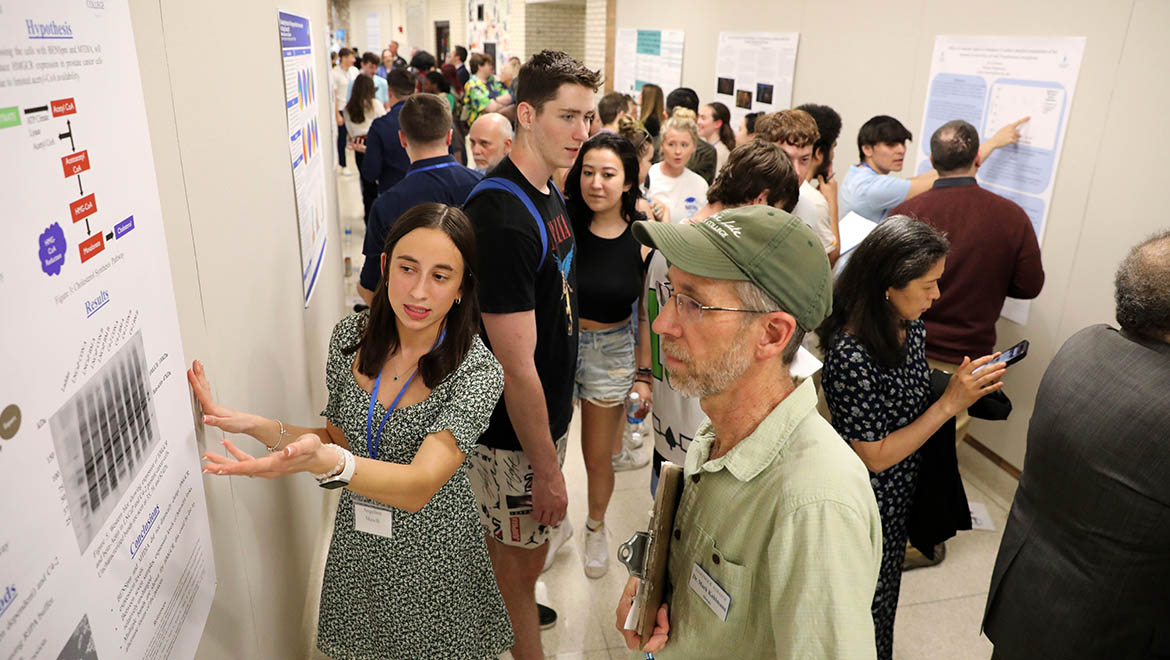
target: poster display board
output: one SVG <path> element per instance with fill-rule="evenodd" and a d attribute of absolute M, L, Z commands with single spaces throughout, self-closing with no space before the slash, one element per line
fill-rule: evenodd
<path fill-rule="evenodd" d="M 326 141 L 321 141 L 318 105 L 319 92 L 309 18 L 285 12 L 279 12 L 279 26 L 284 76 L 290 157 L 295 191 L 305 309 L 307 309 L 318 278 L 327 243 L 327 226 L 324 155 L 329 149 L 329 130 L 325 132 Z M 332 92 L 327 84 L 323 91 L 327 97 Z"/>
<path fill-rule="evenodd" d="M 725 104 L 731 112 L 733 129 L 738 127 L 745 114 L 756 112 L 768 113 L 790 108 L 799 33 L 719 32 L 716 68 L 716 100 Z"/>
<path fill-rule="evenodd" d="M 936 36 L 922 125 L 916 149 L 918 174 L 929 170 L 929 138 L 938 127 L 950 120 L 964 119 L 977 128 L 983 141 L 1005 125 L 1027 116 L 1031 119 L 1021 126 L 1021 139 L 1016 145 L 996 150 L 978 170 L 979 185 L 1020 205 L 1029 216 L 1039 241 L 1043 242 L 1056 173 L 1086 41 L 1085 37 L 1013 37 Z M 1004 317 L 1021 324 L 1028 322 L 1029 303 L 1009 298 L 1002 311 Z"/>
<path fill-rule="evenodd" d="M 194 657 L 214 595 L 215 571 L 190 398 L 134 37 L 127 4 L 8 0 L 0 13 L 0 174 L 6 192 L 0 198 L 5 237 L 0 243 L 0 346 L 0 501 L 4 502 L 0 534 L 0 658 L 121 659 L 157 660 Z"/>
<path fill-rule="evenodd" d="M 677 30 L 618 28 L 616 37 L 615 56 L 614 91 L 635 95 L 644 85 L 650 83 L 660 86 L 665 94 L 681 86 L 684 32 Z"/>

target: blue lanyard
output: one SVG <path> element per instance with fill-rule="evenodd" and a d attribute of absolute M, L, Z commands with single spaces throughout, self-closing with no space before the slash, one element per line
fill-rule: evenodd
<path fill-rule="evenodd" d="M 380 388 L 381 372 L 376 378 L 368 409 L 367 426 L 367 450 L 369 458 L 378 460 L 378 446 L 384 427 L 390 416 L 397 407 L 418 372 L 416 368 L 391 404 L 378 427 L 377 437 L 372 436 L 372 423 L 374 408 L 376 404 Z M 445 329 L 444 327 L 431 350 L 440 344 L 445 336 Z"/>
<path fill-rule="evenodd" d="M 863 163 L 860 163 L 860 166 L 864 167 L 877 174 L 875 170 L 865 162 L 861 162 Z"/>
<path fill-rule="evenodd" d="M 452 167 L 460 164 L 456 162 L 445 162 L 410 170 L 405 176 L 409 176 L 413 174 L 430 170 Z"/>

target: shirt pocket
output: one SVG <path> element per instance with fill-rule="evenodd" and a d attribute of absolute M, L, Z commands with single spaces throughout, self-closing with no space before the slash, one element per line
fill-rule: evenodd
<path fill-rule="evenodd" d="M 692 560 L 684 569 L 685 573 L 675 586 L 676 595 L 681 590 L 694 623 L 710 625 L 726 623 L 728 640 L 740 634 L 732 631 L 749 622 L 751 610 L 751 593 L 753 582 L 753 571 L 724 554 L 716 540 L 704 530 L 696 527 L 693 550 L 689 554 Z M 691 572 L 696 564 L 729 596 L 729 602 L 726 622 L 722 621 L 716 613 L 691 586 Z M 709 633 L 711 629 L 704 627 Z"/>

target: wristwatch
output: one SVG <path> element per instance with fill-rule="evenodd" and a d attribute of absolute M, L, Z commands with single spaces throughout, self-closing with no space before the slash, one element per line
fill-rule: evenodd
<path fill-rule="evenodd" d="M 356 468 L 356 460 L 351 452 L 337 445 L 332 445 L 339 455 L 338 467 L 323 475 L 314 475 L 317 479 L 320 487 L 327 489 L 335 489 L 347 486 L 351 480 Z"/>

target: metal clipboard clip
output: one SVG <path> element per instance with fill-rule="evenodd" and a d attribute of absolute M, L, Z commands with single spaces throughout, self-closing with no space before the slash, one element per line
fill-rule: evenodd
<path fill-rule="evenodd" d="M 625 542 L 618 547 L 617 558 L 627 569 L 631 576 L 641 579 L 646 578 L 646 563 L 651 545 L 652 537 L 651 531 L 637 531 Z"/>

